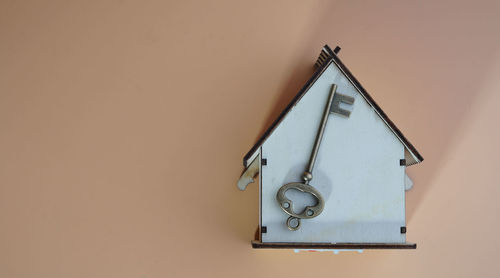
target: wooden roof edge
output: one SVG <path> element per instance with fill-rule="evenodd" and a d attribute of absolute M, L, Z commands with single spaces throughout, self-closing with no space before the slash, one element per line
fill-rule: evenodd
<path fill-rule="evenodd" d="M 386 124 L 416 160 L 408 163 L 406 166 L 410 166 L 422 162 L 424 159 L 416 149 L 402 133 L 387 115 L 364 88 L 347 67 L 342 63 L 337 54 L 340 49 L 341 48 L 337 46 L 334 51 L 327 45 L 325 45 L 322 50 L 316 62 L 317 69 L 312 76 L 290 102 L 275 120 L 243 158 L 243 166 L 246 168 L 253 161 L 249 161 L 253 155 L 282 120 L 287 113 L 292 109 L 332 62 L 336 64 L 338 67 L 355 87 L 358 91 L 375 110 L 379 116 L 383 119 Z"/>

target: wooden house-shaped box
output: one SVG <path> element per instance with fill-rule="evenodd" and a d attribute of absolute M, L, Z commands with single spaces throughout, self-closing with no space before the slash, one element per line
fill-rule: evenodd
<path fill-rule="evenodd" d="M 338 46 L 333 52 L 326 44 L 316 63 L 317 69 L 314 74 L 264 134 L 243 158 L 244 171 L 237 185 L 242 191 L 258 174 L 260 202 L 259 225 L 256 238 L 252 243 L 254 248 L 328 249 L 416 248 L 416 244 L 406 243 L 405 192 L 412 182 L 405 174 L 406 167 L 424 161 L 422 156 L 387 116 L 341 61 L 338 56 Z M 313 175 L 310 185 L 320 192 L 324 205 L 316 217 L 301 220 L 300 229 L 292 230 L 286 225 L 288 216 L 277 200 L 277 193 L 284 184 L 303 181 L 303 174 L 311 157 L 311 150 L 315 144 L 319 126 L 323 118 L 325 105 L 330 93 L 336 93 L 350 99 L 350 103 L 336 103 L 337 107 L 349 111 L 345 114 L 329 114 L 315 161 Z M 315 196 L 290 189 L 286 194 L 296 204 L 303 204 L 306 210 L 319 202 Z"/>

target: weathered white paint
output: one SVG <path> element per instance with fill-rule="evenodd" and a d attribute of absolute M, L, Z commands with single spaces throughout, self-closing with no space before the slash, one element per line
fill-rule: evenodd
<path fill-rule="evenodd" d="M 335 65 L 331 64 L 299 102 L 285 117 L 263 144 L 261 148 L 261 157 L 267 159 L 267 165 L 261 167 L 261 225 L 267 226 L 267 233 L 262 234 L 262 242 L 321 242 L 344 243 L 350 242 L 361 243 L 405 243 L 405 234 L 400 234 L 400 227 L 405 225 L 405 203 L 404 166 L 400 166 L 399 162 L 404 156 L 404 146 Z M 297 231 L 289 231 L 285 224 L 287 216 L 280 208 L 276 201 L 276 194 L 279 188 L 286 183 L 301 181 L 300 177 L 306 166 L 328 94 L 333 83 L 337 84 L 338 92 L 356 98 L 353 106 L 340 107 L 353 110 L 349 119 L 336 115 L 330 115 L 313 173 L 311 184 L 321 192 L 325 200 L 325 208 L 321 215 L 313 219 L 303 220 L 301 228 Z M 312 202 L 312 196 L 308 195 L 293 196 L 286 194 L 295 202 Z"/>

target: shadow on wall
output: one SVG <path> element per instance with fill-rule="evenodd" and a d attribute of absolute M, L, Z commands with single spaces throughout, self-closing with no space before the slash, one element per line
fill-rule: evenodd
<path fill-rule="evenodd" d="M 480 97 L 474 89 L 484 81 L 483 75 L 491 68 L 490 58 L 496 51 L 500 43 L 495 26 L 500 26 L 500 18 L 495 13 L 500 7 L 499 2 L 471 3 L 437 3 L 427 4 L 399 1 L 389 1 L 363 4 L 343 1 L 317 7 L 320 20 L 314 19 L 318 26 L 311 25 L 311 33 L 303 35 L 302 56 L 297 57 L 292 74 L 276 99 L 274 109 L 268 113 L 267 119 L 255 141 L 259 138 L 277 117 L 313 73 L 313 64 L 323 45 L 327 42 L 332 48 L 338 43 L 343 49 L 338 55 L 389 116 L 416 147 L 426 160 L 421 164 L 406 169 L 416 185 L 407 195 L 407 219 L 410 220 L 437 173 L 460 125 L 467 116 L 472 103 Z"/>

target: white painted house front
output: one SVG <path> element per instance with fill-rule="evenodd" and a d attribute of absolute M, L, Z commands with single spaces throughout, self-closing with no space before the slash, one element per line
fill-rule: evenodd
<path fill-rule="evenodd" d="M 275 249 L 288 244 L 319 244 L 337 246 L 356 244 L 364 248 L 370 244 L 380 244 L 375 246 L 406 246 L 405 191 L 409 181 L 405 174 L 406 167 L 421 162 L 423 158 L 401 133 L 342 63 L 335 52 L 326 45 L 317 61 L 318 69 L 314 75 L 270 128 L 244 158 L 245 172 L 239 182 L 240 189 L 244 189 L 254 175 L 259 172 L 260 196 L 260 216 L 258 246 L 263 247 L 271 243 L 283 243 L 284 245 L 273 245 Z M 317 157 L 310 185 L 320 192 L 324 200 L 324 209 L 319 216 L 309 219 L 302 219 L 300 229 L 295 231 L 289 230 L 285 224 L 288 217 L 280 207 L 276 199 L 277 191 L 285 184 L 293 182 L 301 182 L 301 177 L 308 162 L 323 112 L 332 84 L 336 84 L 338 93 L 353 97 L 355 101 L 352 105 L 340 106 L 351 112 L 349 117 L 333 114 L 329 115 Z M 289 189 L 286 196 L 293 200 L 294 204 L 314 204 L 314 196 Z"/>

